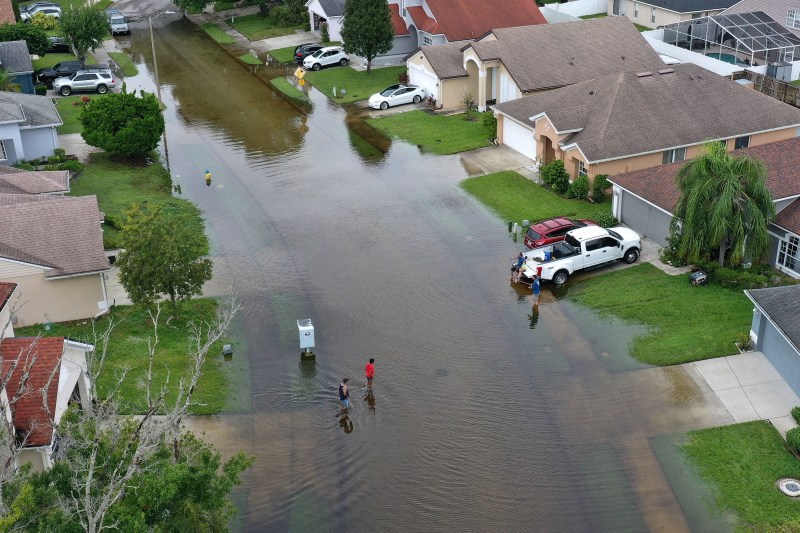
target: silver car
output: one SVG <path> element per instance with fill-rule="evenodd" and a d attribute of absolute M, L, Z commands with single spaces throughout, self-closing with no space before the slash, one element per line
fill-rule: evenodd
<path fill-rule="evenodd" d="M 53 83 L 53 88 L 63 96 L 68 96 L 74 92 L 97 92 L 101 94 L 107 93 L 109 89 L 116 87 L 116 83 L 112 73 L 109 69 L 93 69 L 89 70 L 81 70 L 69 77 L 65 77 L 57 78 Z"/>

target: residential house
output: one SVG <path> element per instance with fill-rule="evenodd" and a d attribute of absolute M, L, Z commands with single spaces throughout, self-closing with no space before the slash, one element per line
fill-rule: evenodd
<path fill-rule="evenodd" d="M 93 350 L 93 346 L 60 337 L 12 337 L 0 339 L 0 360 L 3 376 L 9 378 L 6 386 L 0 393 L 0 404 L 17 440 L 23 447 L 16 459 L 17 467 L 30 463 L 34 472 L 51 468 L 58 445 L 56 429 L 63 415 L 72 403 L 76 403 L 85 410 L 91 408 L 91 389 L 87 371 L 87 354 Z"/>
<path fill-rule="evenodd" d="M 58 195 L 62 196 L 70 191 L 70 178 L 69 171 L 29 171 L 7 166 L 0 166 L 0 194 L 31 194 Z"/>
<path fill-rule="evenodd" d="M 529 132 L 524 145 L 508 144 L 513 148 L 544 163 L 561 159 L 572 179 L 580 176 L 614 175 L 691 158 L 700 152 L 703 144 L 711 140 L 725 141 L 730 150 L 763 144 L 797 136 L 800 123 L 800 110 L 728 79 L 713 74 L 693 64 L 684 64 L 652 71 L 619 73 L 557 89 L 534 94 L 529 97 L 500 104 L 494 107 L 498 120 L 499 143 L 508 143 L 507 132 L 523 127 Z"/>
<path fill-rule="evenodd" d="M 11 76 L 13 82 L 19 84 L 22 92 L 28 94 L 34 94 L 33 77 L 34 70 L 29 50 L 26 41 L 22 40 L 12 41 L 0 42 L 0 67 Z"/>
<path fill-rule="evenodd" d="M 784 26 L 797 36 L 800 37 L 800 0 L 741 0 L 723 11 L 722 14 L 739 14 L 757 11 L 763 12 L 771 18 Z"/>
<path fill-rule="evenodd" d="M 658 55 L 630 22 L 618 16 L 557 24 L 494 29 L 474 42 L 462 41 L 434 46 L 424 46 L 406 58 L 410 82 L 421 87 L 445 109 L 461 107 L 464 93 L 472 94 L 480 111 L 484 111 L 488 105 L 510 101 L 538 92 L 557 88 L 623 71 L 660 69 L 665 66 Z"/>
<path fill-rule="evenodd" d="M 0 92 L 0 165 L 11 165 L 22 159 L 30 160 L 45 156 L 52 156 L 59 145 L 57 127 L 61 125 L 62 121 L 50 97 L 31 94 L 8 92 Z"/>
<path fill-rule="evenodd" d="M 4 228 L 0 236 L 0 281 L 17 283 L 21 306 L 15 313 L 16 324 L 23 325 L 90 318 L 108 311 L 109 305 L 105 273 L 111 268 L 104 252 L 101 225 L 102 218 L 95 196 L 69 197 L 15 194 L 0 194 L 0 227 Z"/>
<path fill-rule="evenodd" d="M 546 20 L 534 2 L 527 0 L 497 0 L 490 2 L 479 0 L 395 0 L 388 3 L 395 32 L 393 47 L 386 55 L 405 55 L 423 45 L 436 45 L 456 41 L 477 39 L 492 29 L 526 25 L 546 24 Z M 344 12 L 344 0 L 308 0 L 307 5 L 312 29 L 319 32 L 322 22 L 327 23 L 331 41 L 340 41 Z"/>
<path fill-rule="evenodd" d="M 766 184 L 773 196 L 777 216 L 768 226 L 771 242 L 768 263 L 787 274 L 800 279 L 800 176 L 800 137 L 793 138 L 734 151 L 733 156 L 748 156 L 762 160 L 766 165 L 768 172 Z M 615 218 L 661 246 L 666 246 L 670 223 L 680 194 L 675 181 L 677 174 L 685 161 L 673 163 L 608 177 L 613 185 L 613 197 L 612 210 Z"/>
<path fill-rule="evenodd" d="M 800 304 L 800 284 L 762 289 L 752 289 L 743 291 L 754 304 L 753 317 L 750 330 L 750 335 L 756 349 L 762 352 L 790 386 L 796 394 L 800 395 Z"/>
<path fill-rule="evenodd" d="M 635 23 L 653 29 L 664 25 L 711 15 L 717 14 L 734 5 L 737 0 L 608 0 L 608 14 L 618 16 L 624 16 Z"/>
<path fill-rule="evenodd" d="M 5 23 L 14 24 L 16 23 L 16 19 L 12 3 L 12 0 L 0 0 L 0 25 Z"/>

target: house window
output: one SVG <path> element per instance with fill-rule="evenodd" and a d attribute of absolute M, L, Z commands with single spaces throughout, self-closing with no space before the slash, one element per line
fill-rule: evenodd
<path fill-rule="evenodd" d="M 638 18 L 639 14 L 638 9 L 638 2 L 634 2 L 633 4 L 634 8 L 634 18 Z"/>
<path fill-rule="evenodd" d="M 656 9 L 655 7 L 651 7 L 651 23 L 655 23 L 656 21 Z"/>
<path fill-rule="evenodd" d="M 423 45 L 424 45 L 428 46 L 433 44 L 431 38 L 427 36 L 424 36 L 423 39 Z"/>
<path fill-rule="evenodd" d="M 800 29 L 800 9 L 789 9 L 787 15 L 787 27 Z"/>
<path fill-rule="evenodd" d="M 578 176 L 580 177 L 584 177 L 588 176 L 588 174 L 586 166 L 584 162 L 580 160 L 578 160 Z"/>
<path fill-rule="evenodd" d="M 750 136 L 744 136 L 735 139 L 734 148 L 736 149 L 740 149 L 749 147 L 750 140 Z"/>
<path fill-rule="evenodd" d="M 691 15 L 691 19 L 697 19 L 701 18 L 701 14 L 702 15 L 699 11 L 698 13 L 692 13 Z"/>
<path fill-rule="evenodd" d="M 4 144 L 4 141 L 0 141 L 0 160 L 7 160 L 7 156 L 6 151 Z"/>
<path fill-rule="evenodd" d="M 792 236 L 787 240 L 782 240 L 781 242 L 777 260 L 778 266 L 797 272 L 800 272 L 800 257 L 798 257 L 798 247 L 800 247 L 800 237 Z"/>
<path fill-rule="evenodd" d="M 666 164 L 685 160 L 686 152 L 686 147 L 663 151 L 662 164 Z"/>

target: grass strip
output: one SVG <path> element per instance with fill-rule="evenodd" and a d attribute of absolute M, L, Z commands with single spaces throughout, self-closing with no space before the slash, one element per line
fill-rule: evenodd
<path fill-rule="evenodd" d="M 306 106 L 311 103 L 308 97 L 298 88 L 284 78 L 281 77 L 270 80 L 270 84 L 278 91 L 288 99 L 298 105 L 302 106 Z"/>
<path fill-rule="evenodd" d="M 279 25 L 275 20 L 270 17 L 265 18 L 257 14 L 233 17 L 226 20 L 232 27 L 250 40 L 258 40 L 294 34 L 297 29 L 302 29 L 303 25 L 286 27 Z"/>
<path fill-rule="evenodd" d="M 559 216 L 578 218 L 592 218 L 601 212 L 609 211 L 610 200 L 600 204 L 591 203 L 587 201 L 563 198 L 513 171 L 504 171 L 496 173 L 470 178 L 461 182 L 461 187 L 495 212 L 505 221 L 514 221 L 519 222 L 525 219 L 532 221 L 542 220 Z"/>
<path fill-rule="evenodd" d="M 210 22 L 205 23 L 200 27 L 214 40 L 220 44 L 233 44 L 235 41 L 235 39 L 226 33 L 215 24 Z"/>
<path fill-rule="evenodd" d="M 239 60 L 246 64 L 251 65 L 261 65 L 264 63 L 251 53 L 247 53 L 239 56 Z"/>
<path fill-rule="evenodd" d="M 697 287 L 691 285 L 686 276 L 670 276 L 648 263 L 612 272 L 570 285 L 568 299 L 589 307 L 602 314 L 610 314 L 627 321 L 649 326 L 649 333 L 635 339 L 631 348 L 631 356 L 644 363 L 662 366 L 685 363 L 738 353 L 734 343 L 739 336 L 748 331 L 752 317 L 752 305 L 741 290 L 727 289 L 713 284 Z"/>
<path fill-rule="evenodd" d="M 109 54 L 112 58 L 117 64 L 123 72 L 124 76 L 129 77 L 138 75 L 138 70 L 136 66 L 128 54 L 124 52 L 109 52 Z"/>
<path fill-rule="evenodd" d="M 687 441 L 681 448 L 697 466 L 702 477 L 711 483 L 715 489 L 717 506 L 735 511 L 740 519 L 737 529 L 741 531 L 800 531 L 800 502 L 782 495 L 775 487 L 775 482 L 782 477 L 800 478 L 800 461 L 786 450 L 783 438 L 769 421 L 756 421 L 690 432 Z"/>
<path fill-rule="evenodd" d="M 479 148 L 489 146 L 488 136 L 477 114 L 473 114 L 474 120 L 465 120 L 465 114 L 448 115 L 430 114 L 419 109 L 385 116 L 366 120 L 368 124 L 390 137 L 396 137 L 417 145 L 424 151 L 437 154 L 451 154 Z"/>
<path fill-rule="evenodd" d="M 109 314 L 97 320 L 96 331 L 104 332 L 110 319 L 117 323 L 110 336 L 107 357 L 97 385 L 99 394 L 105 395 L 114 385 L 122 371 L 127 369 L 128 373 L 119 391 L 123 414 L 143 413 L 146 408 L 146 395 L 144 387 L 149 360 L 147 339 L 153 337 L 153 327 L 149 316 L 145 310 L 138 306 L 115 306 Z M 154 360 L 154 393 L 165 384 L 169 372 L 167 405 L 174 404 L 180 378 L 189 376 L 191 360 L 188 354 L 189 345 L 188 332 L 191 325 L 213 322 L 216 316 L 217 302 L 209 297 L 180 303 L 180 314 L 167 325 L 168 305 L 163 308 L 160 320 L 158 348 Z M 225 408 L 228 395 L 228 381 L 222 368 L 221 341 L 211 349 L 194 395 L 194 403 L 190 408 L 191 413 L 200 415 L 217 414 Z M 50 331 L 45 331 L 42 324 L 15 330 L 16 336 L 63 336 L 89 343 L 95 343 L 91 320 L 53 324 Z"/>
<path fill-rule="evenodd" d="M 398 83 L 398 76 L 407 69 L 403 66 L 372 69 L 370 73 L 363 71 L 357 71 L 348 67 L 330 67 L 317 71 L 306 72 L 305 79 L 330 98 L 341 103 L 348 103 L 368 99 L 371 95 L 384 89 L 390 85 Z M 333 88 L 337 88 L 337 96 L 333 96 Z M 346 93 L 342 94 L 341 89 L 345 89 Z"/>
<path fill-rule="evenodd" d="M 282 63 L 293 62 L 294 60 L 294 54 L 296 47 L 294 46 L 283 48 L 271 50 L 270 49 L 269 53 L 275 60 Z"/>

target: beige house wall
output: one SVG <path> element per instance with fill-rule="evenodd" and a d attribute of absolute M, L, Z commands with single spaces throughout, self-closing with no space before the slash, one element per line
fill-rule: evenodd
<path fill-rule="evenodd" d="M 14 282 L 18 284 L 16 292 L 19 296 L 20 308 L 16 311 L 17 321 L 16 326 L 20 327 L 47 322 L 58 322 L 91 318 L 107 308 L 101 309 L 97 302 L 106 302 L 104 273 L 98 273 L 61 279 L 46 279 L 42 270 L 7 278 L 3 268 L 8 262 L 0 262 L 0 281 Z"/>
<path fill-rule="evenodd" d="M 42 472 L 45 470 L 44 459 L 42 455 L 42 448 L 31 448 L 27 449 L 23 449 L 16 458 L 17 465 L 21 466 L 31 462 L 31 472 Z"/>
<path fill-rule="evenodd" d="M 620 14 L 623 14 L 633 22 L 640 25 L 653 29 L 662 26 L 679 22 L 685 20 L 689 20 L 693 17 L 691 13 L 678 13 L 661 8 L 630 0 L 619 0 L 619 4 Z M 716 15 L 723 10 L 699 11 L 700 16 L 705 16 Z M 608 5 L 608 14 L 612 16 L 613 10 L 614 0 L 609 0 Z M 653 6 L 655 9 L 655 23 L 651 20 Z M 638 16 L 637 13 L 637 4 L 638 6 Z"/>

